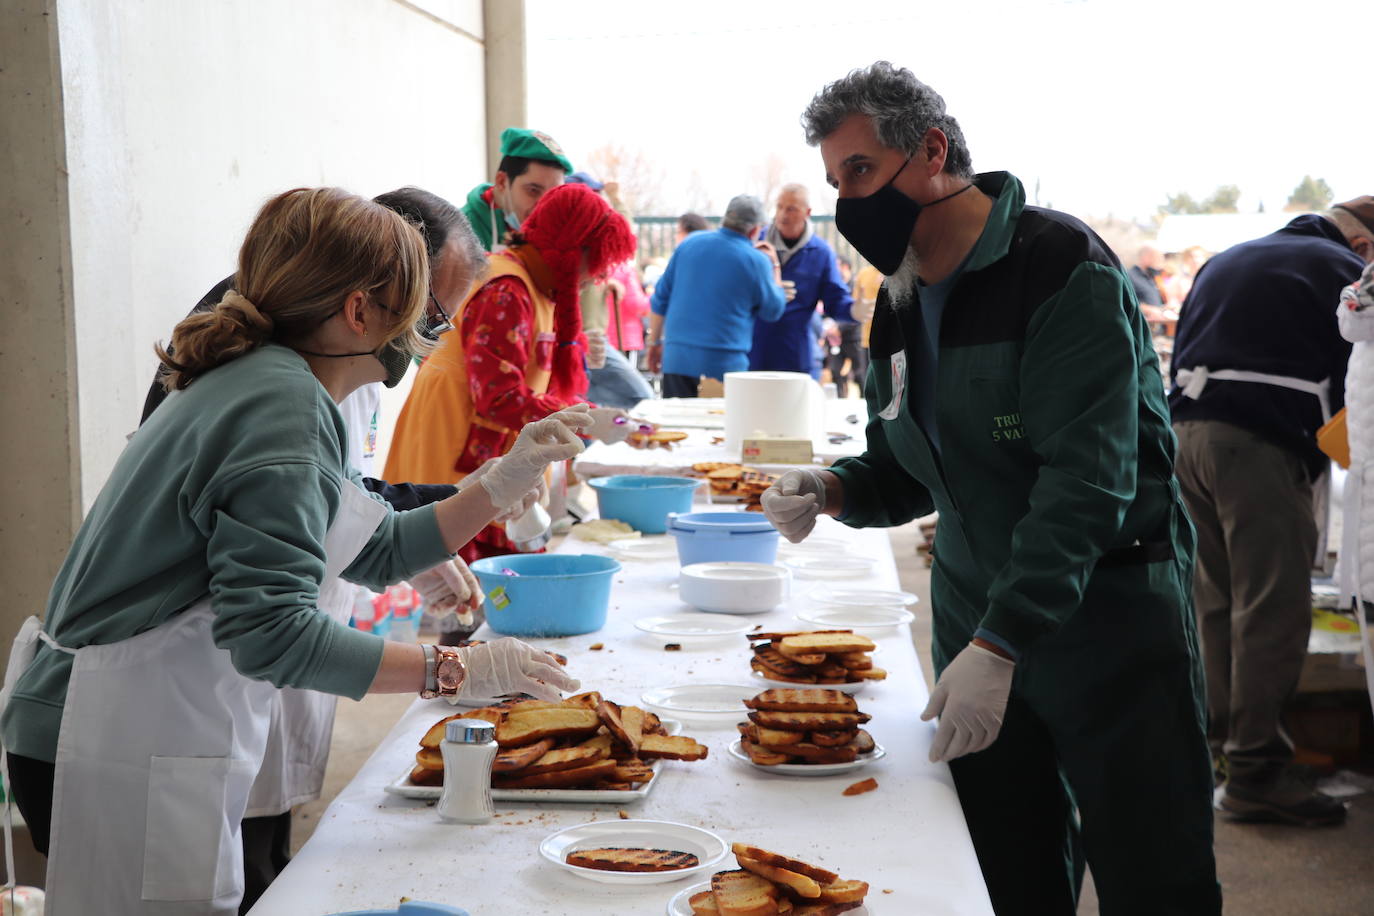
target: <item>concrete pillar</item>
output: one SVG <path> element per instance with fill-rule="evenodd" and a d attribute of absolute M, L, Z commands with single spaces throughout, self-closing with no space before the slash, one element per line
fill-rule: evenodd
<path fill-rule="evenodd" d="M 0 187 L 0 315 L 3 319 L 3 342 L 0 346 L 0 427 L 5 445 L 5 465 L 0 477 L 0 579 L 5 597 L 0 603 L 0 643 L 6 652 L 24 616 L 42 613 L 49 588 L 73 538 L 81 516 L 79 428 L 66 151 L 56 0 L 0 0 L 0 135 L 0 158 L 5 170 Z"/>
<path fill-rule="evenodd" d="M 487 150 L 486 180 L 491 180 L 500 161 L 499 140 L 501 131 L 510 126 L 527 127 L 526 62 L 526 13 L 524 0 L 483 0 Z"/>

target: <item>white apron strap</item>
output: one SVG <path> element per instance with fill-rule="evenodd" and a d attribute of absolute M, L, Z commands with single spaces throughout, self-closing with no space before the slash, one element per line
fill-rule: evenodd
<path fill-rule="evenodd" d="M 1210 380 L 1238 381 L 1272 385 L 1310 394 L 1317 397 L 1321 408 L 1323 425 L 1331 419 L 1329 399 L 1330 378 L 1315 382 L 1305 379 L 1251 371 L 1226 369 L 1212 370 L 1204 366 L 1179 369 L 1177 376 L 1178 384 L 1184 396 L 1195 400 L 1199 398 Z"/>

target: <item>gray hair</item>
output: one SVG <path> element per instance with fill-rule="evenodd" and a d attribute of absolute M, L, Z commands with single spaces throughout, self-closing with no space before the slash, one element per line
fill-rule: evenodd
<path fill-rule="evenodd" d="M 436 266 L 449 242 L 456 242 L 457 255 L 462 261 L 466 271 L 478 274 L 485 268 L 486 252 L 461 210 L 436 194 L 414 187 L 405 187 L 376 196 L 373 201 L 399 214 L 418 229 L 423 237 L 432 268 Z"/>
<path fill-rule="evenodd" d="M 944 171 L 956 177 L 972 179 L 974 175 L 966 142 L 957 121 L 947 113 L 944 99 L 929 86 L 919 81 L 910 70 L 897 67 L 886 61 L 877 61 L 865 69 L 851 71 L 848 75 L 825 86 L 809 103 L 801 118 L 807 144 L 816 146 L 836 130 L 845 119 L 854 114 L 866 115 L 872 119 L 879 141 L 886 147 L 913 154 L 921 149 L 924 136 L 930 128 L 939 128 L 949 140 Z"/>
<path fill-rule="evenodd" d="M 778 194 L 779 199 L 785 194 L 789 194 L 798 195 L 804 199 L 809 207 L 810 201 L 809 191 L 806 185 L 794 182 L 785 184 L 779 189 Z"/>
<path fill-rule="evenodd" d="M 762 225 L 765 219 L 763 203 L 756 197 L 745 193 L 730 199 L 722 223 L 724 227 L 738 231 L 743 231 Z"/>

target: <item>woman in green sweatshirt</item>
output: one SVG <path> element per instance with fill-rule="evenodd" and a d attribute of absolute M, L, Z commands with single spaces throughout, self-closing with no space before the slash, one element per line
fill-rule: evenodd
<path fill-rule="evenodd" d="M 51 590 L 43 624 L 32 617 L 16 639 L 7 673 L 0 727 L 15 798 L 48 862 L 49 912 L 234 913 L 243 888 L 239 824 L 264 753 L 277 687 L 305 688 L 357 699 L 368 692 L 525 692 L 548 695 L 578 686 L 544 654 L 513 639 L 463 650 L 392 643 L 337 623 L 319 610 L 321 585 L 337 575 L 378 589 L 446 561 L 478 531 L 537 482 L 548 462 L 570 458 L 582 448 L 574 432 L 591 421 L 576 408 L 526 427 L 508 455 L 474 486 L 431 506 L 399 513 L 363 490 L 346 460 L 345 426 L 336 404 L 365 383 L 399 381 L 411 357 L 427 351 L 428 260 L 419 232 L 387 208 L 333 188 L 291 190 L 266 203 L 243 242 L 234 287 L 213 310 L 186 318 L 173 333 L 171 354 L 160 349 L 172 396 L 131 439 L 80 530 Z"/>

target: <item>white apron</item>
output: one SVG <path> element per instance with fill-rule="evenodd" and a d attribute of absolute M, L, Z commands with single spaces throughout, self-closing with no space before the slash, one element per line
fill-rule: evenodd
<path fill-rule="evenodd" d="M 1366 474 L 1374 475 L 1374 462 L 1366 459 L 1349 467 L 1344 489 L 1342 544 L 1340 548 L 1341 564 L 1340 568 L 1341 576 L 1339 584 L 1343 606 L 1348 607 L 1353 603 L 1359 626 L 1367 687 L 1372 703 L 1374 703 L 1374 645 L 1371 641 L 1371 629 L 1367 623 L 1364 602 L 1374 598 L 1363 594 L 1363 581 L 1365 574 L 1360 556 L 1359 545 L 1365 500 L 1364 491 Z"/>
<path fill-rule="evenodd" d="M 270 777 L 255 785 L 272 745 L 288 763 L 300 755 L 285 750 L 296 734 L 319 728 L 317 716 L 307 725 L 282 705 L 282 691 L 267 682 L 246 678 L 233 667 L 228 651 L 215 647 L 211 633 L 214 616 L 208 598 L 156 628 L 117 643 L 70 650 L 56 645 L 34 617 L 26 621 L 12 647 L 3 700 L 34 656 L 38 639 L 75 656 L 58 740 L 46 890 L 48 916 L 147 914 L 154 916 L 235 916 L 244 887 L 240 822 L 248 811 L 250 792 L 259 798 L 290 791 L 289 780 L 272 789 Z M 353 483 L 343 484 L 339 513 L 326 535 L 327 581 L 331 586 L 365 544 L 386 510 Z"/>

